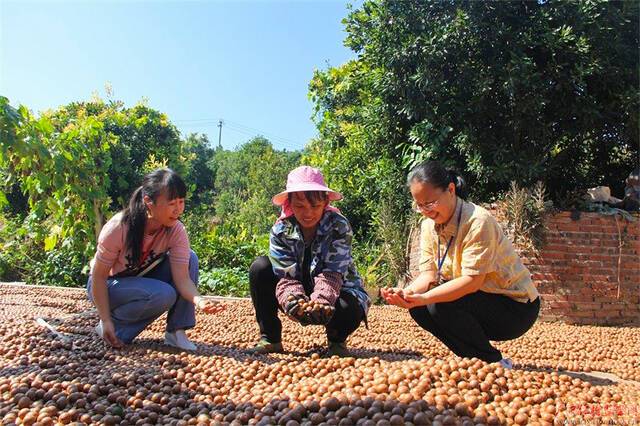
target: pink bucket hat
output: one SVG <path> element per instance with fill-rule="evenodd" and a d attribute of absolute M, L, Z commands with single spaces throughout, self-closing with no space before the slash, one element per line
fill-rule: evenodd
<path fill-rule="evenodd" d="M 343 198 L 342 194 L 332 190 L 326 186 L 322 173 L 318 169 L 308 166 L 301 166 L 289 172 L 287 179 L 286 190 L 272 197 L 272 201 L 274 205 L 282 206 L 288 198 L 288 194 L 293 192 L 310 191 L 315 191 L 328 192 L 328 201 L 335 201 Z"/>

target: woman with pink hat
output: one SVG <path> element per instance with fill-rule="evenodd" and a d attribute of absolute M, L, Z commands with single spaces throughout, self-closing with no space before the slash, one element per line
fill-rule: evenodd
<path fill-rule="evenodd" d="M 278 316 L 278 309 L 303 325 L 325 325 L 328 342 L 328 355 L 349 356 L 345 341 L 366 317 L 371 301 L 362 284 L 351 255 L 352 230 L 348 221 L 330 202 L 342 199 L 342 194 L 327 188 L 320 170 L 307 166 L 301 166 L 291 171 L 288 176 L 286 190 L 272 197 L 273 203 L 283 209 L 281 215 L 271 229 L 269 256 L 258 257 L 251 266 L 249 273 L 251 294 L 262 339 L 248 352 L 255 353 L 282 352 L 282 325 Z"/>

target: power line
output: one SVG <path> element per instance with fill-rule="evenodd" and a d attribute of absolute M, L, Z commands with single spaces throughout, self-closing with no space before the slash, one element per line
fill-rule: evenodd
<path fill-rule="evenodd" d="M 299 150 L 302 148 L 290 142 L 280 140 L 263 134 L 245 130 L 244 129 L 236 128 L 232 126 L 227 126 L 226 128 L 231 131 L 248 137 L 254 137 L 259 135 L 266 137 L 270 141 L 278 144 L 286 149 L 293 150 Z"/>
<path fill-rule="evenodd" d="M 225 128 L 229 131 L 251 138 L 261 135 L 266 137 L 271 142 L 277 143 L 282 146 L 286 149 L 293 151 L 297 151 L 303 148 L 291 142 L 280 140 L 279 138 L 267 137 L 267 135 L 229 126 L 225 125 Z M 217 128 L 218 124 L 216 123 L 210 123 L 202 125 L 187 125 L 183 127 L 196 128 L 208 128 L 216 126 Z M 223 121 L 223 124 L 227 123 Z"/>
<path fill-rule="evenodd" d="M 243 130 L 251 131 L 261 135 L 269 136 L 274 139 L 293 144 L 298 144 L 299 142 L 290 139 L 275 135 L 253 127 L 247 126 L 243 124 L 225 119 L 223 121 L 225 125 L 229 126 L 233 126 Z M 218 125 L 219 119 L 204 119 L 194 119 L 176 120 L 172 122 L 177 123 L 193 123 L 189 126 L 204 125 L 202 126 L 213 124 Z"/>
<path fill-rule="evenodd" d="M 184 123 L 182 127 L 219 127 L 221 133 L 221 123 L 229 130 L 251 137 L 261 135 L 265 137 L 271 141 L 276 142 L 292 150 L 301 150 L 300 142 L 268 133 L 256 128 L 232 121 L 219 119 L 201 118 L 203 119 L 190 119 L 174 120 L 173 123 Z M 219 135 L 219 144 L 221 138 Z"/>
<path fill-rule="evenodd" d="M 231 123 L 231 124 L 227 122 L 227 126 L 234 128 L 237 130 L 248 132 L 255 134 L 259 134 L 264 136 L 271 140 L 278 141 L 285 145 L 289 145 L 294 146 L 300 143 L 286 138 L 281 137 L 255 129 L 245 126 L 239 126 L 235 123 Z"/>

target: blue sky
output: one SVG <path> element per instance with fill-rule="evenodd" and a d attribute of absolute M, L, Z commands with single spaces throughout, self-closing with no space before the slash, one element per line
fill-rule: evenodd
<path fill-rule="evenodd" d="M 222 146 L 232 148 L 258 134 L 264 134 L 279 149 L 301 149 L 317 132 L 311 120 L 312 105 L 307 98 L 308 85 L 314 70 L 342 64 L 356 55 L 342 45 L 346 35 L 341 20 L 348 14 L 347 1 L 221 1 L 175 2 L 159 1 L 33 2 L 0 0 L 0 94 L 8 97 L 12 105 L 23 104 L 36 113 L 74 101 L 90 99 L 95 92 L 105 99 L 105 84 L 111 84 L 114 99 L 123 100 L 129 107 L 145 97 L 149 106 L 166 113 L 183 134 L 191 132 L 207 133 L 213 144 L 218 142 L 217 120 L 223 118 Z"/>

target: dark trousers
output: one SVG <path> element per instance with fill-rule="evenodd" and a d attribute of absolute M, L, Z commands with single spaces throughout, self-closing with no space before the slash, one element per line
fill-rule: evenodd
<path fill-rule="evenodd" d="M 267 256 L 260 256 L 251 264 L 249 272 L 250 292 L 260 330 L 262 337 L 273 343 L 279 343 L 282 339 L 282 325 L 278 315 L 279 305 L 275 295 L 277 285 L 279 278 L 274 274 L 270 260 Z M 331 320 L 325 327 L 328 340 L 335 342 L 344 342 L 350 334 L 356 330 L 364 317 L 364 312 L 356 298 L 347 292 L 342 291 L 335 305 L 335 312 Z"/>
<path fill-rule="evenodd" d="M 540 297 L 533 302 L 521 303 L 506 296 L 478 291 L 451 302 L 432 304 L 411 309 L 410 313 L 414 320 L 423 328 L 430 332 L 458 356 L 471 358 L 475 357 L 488 362 L 496 362 L 502 359 L 500 351 L 491 345 L 489 340 L 500 341 L 514 339 L 522 335 L 533 326 L 537 318 L 540 307 Z"/>

